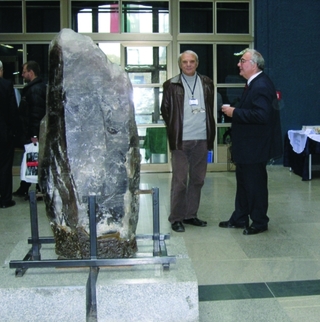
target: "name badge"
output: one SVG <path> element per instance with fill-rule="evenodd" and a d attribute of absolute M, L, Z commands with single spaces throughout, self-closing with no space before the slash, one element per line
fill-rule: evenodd
<path fill-rule="evenodd" d="M 189 99 L 189 105 L 192 106 L 197 106 L 198 104 L 198 99 Z"/>

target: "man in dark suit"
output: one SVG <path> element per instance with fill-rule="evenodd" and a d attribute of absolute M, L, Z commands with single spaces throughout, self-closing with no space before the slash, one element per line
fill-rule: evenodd
<path fill-rule="evenodd" d="M 15 205 L 15 201 L 12 198 L 12 169 L 14 153 L 14 143 L 16 132 L 18 125 L 18 113 L 16 100 L 13 85 L 11 82 L 2 78 L 2 63 L 0 60 L 0 133 L 0 149 L 1 153 L 0 164 L 0 208 L 7 208 Z"/>
<path fill-rule="evenodd" d="M 241 53 L 243 54 L 238 64 L 240 75 L 247 79 L 247 85 L 245 90 L 237 107 L 223 106 L 222 110 L 227 116 L 232 117 L 232 156 L 236 166 L 236 171 L 237 187 L 235 201 L 235 209 L 228 221 L 219 222 L 219 227 L 226 228 L 244 228 L 243 234 L 248 235 L 258 234 L 267 230 L 269 219 L 267 215 L 268 205 L 268 179 L 266 166 L 269 160 L 280 157 L 282 153 L 280 117 L 275 87 L 269 77 L 263 72 L 264 66 L 264 60 L 261 54 L 253 49 L 246 49 Z M 249 223 L 249 217 L 253 223 Z"/>

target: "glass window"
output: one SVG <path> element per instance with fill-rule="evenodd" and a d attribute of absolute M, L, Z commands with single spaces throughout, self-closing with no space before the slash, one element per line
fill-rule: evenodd
<path fill-rule="evenodd" d="M 21 33 L 22 31 L 22 2 L 20 1 L 0 1 L 0 33 Z"/>
<path fill-rule="evenodd" d="M 106 55 L 110 61 L 118 65 L 120 65 L 120 53 L 121 47 L 120 43 L 98 43 L 98 45 L 101 49 Z"/>
<path fill-rule="evenodd" d="M 163 84 L 167 79 L 167 71 L 165 70 L 161 71 L 160 69 L 159 74 L 159 78 L 160 84 Z"/>
<path fill-rule="evenodd" d="M 169 33 L 169 11 L 168 2 L 164 1 L 156 2 L 143 2 L 143 3 L 132 1 L 122 1 L 122 9 L 123 19 L 122 28 L 123 32 L 130 33 Z"/>
<path fill-rule="evenodd" d="M 163 83 L 166 78 L 167 73 L 166 54 L 166 47 L 126 47 L 126 65 L 125 69 L 129 74 L 129 76 L 133 83 L 138 84 L 156 84 Z"/>
<path fill-rule="evenodd" d="M 145 124 L 157 123 L 159 119 L 160 113 L 160 107 L 162 96 L 162 91 L 160 94 L 160 88 L 158 87 L 149 88 L 133 87 L 133 98 L 135 110 L 136 118 L 136 122 L 139 124 Z"/>
<path fill-rule="evenodd" d="M 125 70 L 132 84 L 137 126 L 145 128 L 164 127 L 160 111 L 162 96 L 162 86 L 165 81 L 179 71 L 176 53 L 188 50 L 194 50 L 199 56 L 198 72 L 211 78 L 215 83 L 215 118 L 217 122 L 217 138 L 215 142 L 214 161 L 225 162 L 225 144 L 224 135 L 230 127 L 231 119 L 220 113 L 221 103 L 237 106 L 243 91 L 245 79 L 239 75 L 238 61 L 242 50 L 254 45 L 253 24 L 253 0 L 121 0 L 10 0 L 0 0 L 0 35 L 3 39 L 0 43 L 0 57 L 4 65 L 4 78 L 11 79 L 18 88 L 22 88 L 21 65 L 28 60 L 34 60 L 39 63 L 44 81 L 48 81 L 48 49 L 52 33 L 57 33 L 63 28 L 68 27 L 79 33 L 86 33 L 106 55 L 110 61 L 120 66 Z M 23 33 L 29 36 L 22 42 L 21 38 Z M 167 70 L 167 60 L 172 71 Z M 150 157 L 146 162 L 152 162 Z M 213 160 L 211 155 L 208 162 Z"/>
<path fill-rule="evenodd" d="M 181 44 L 180 47 L 180 52 L 184 52 L 186 50 L 191 50 L 195 52 L 198 56 L 199 60 L 199 65 L 197 69 L 197 70 L 200 74 L 205 75 L 213 79 L 213 45 L 209 44 Z"/>
<path fill-rule="evenodd" d="M 127 65 L 153 65 L 153 62 L 152 47 L 127 47 L 126 49 L 127 53 L 126 58 L 127 56 Z"/>
<path fill-rule="evenodd" d="M 239 75 L 239 69 L 237 65 L 240 57 L 241 57 L 241 51 L 249 47 L 249 44 L 235 45 L 232 44 L 228 45 L 222 44 L 217 46 L 217 83 L 245 83 L 244 78 Z"/>
<path fill-rule="evenodd" d="M 232 106 L 237 107 L 237 105 L 239 102 L 241 97 L 244 90 L 244 88 L 243 86 L 239 87 L 233 87 L 229 86 L 231 87 L 219 88 L 218 87 L 218 92 L 221 96 L 222 100 L 222 104 L 229 104 Z"/>
<path fill-rule="evenodd" d="M 27 61 L 32 60 L 36 61 L 39 65 L 41 70 L 41 76 L 46 83 L 48 80 L 48 54 L 49 44 L 27 44 Z M 21 77 L 21 81 L 22 83 L 22 79 Z"/>
<path fill-rule="evenodd" d="M 162 164 L 168 162 L 168 152 L 167 137 L 166 128 L 163 126 L 159 126 L 155 127 L 154 126 L 150 127 L 138 127 L 139 142 L 140 146 L 141 163 L 155 163 Z"/>
<path fill-rule="evenodd" d="M 132 84 L 134 93 L 133 98 L 135 107 L 136 121 L 138 124 L 149 123 L 158 123 L 160 119 L 160 106 L 162 98 L 162 88 L 160 87 L 166 79 L 167 73 L 167 52 L 166 47 L 154 47 L 149 46 L 145 47 L 125 47 L 125 69 L 128 74 Z"/>
<path fill-rule="evenodd" d="M 7 79 L 13 82 L 13 84 L 19 84 L 21 83 L 19 79 L 20 75 L 20 70 L 22 65 L 23 59 L 23 53 L 22 46 L 20 43 L 19 45 L 15 44 L 0 44 L 0 60 L 2 60 L 4 73 L 3 74 L 3 78 Z"/>
<path fill-rule="evenodd" d="M 217 154 L 217 162 L 220 163 L 229 163 L 231 158 L 231 152 L 230 148 L 231 138 L 231 127 L 218 127 L 217 130 L 217 139 L 216 137 L 217 143 L 217 150 L 215 151 Z"/>
<path fill-rule="evenodd" d="M 217 29 L 217 33 L 243 34 L 249 34 L 249 3 L 243 2 L 218 2 L 216 5 Z"/>
<path fill-rule="evenodd" d="M 219 123 L 231 123 L 232 119 L 224 114 L 221 110 L 221 106 L 224 104 L 229 104 L 234 107 L 237 107 L 244 89 L 245 88 L 241 85 L 240 87 L 230 87 L 218 88 L 216 96 L 217 100 L 217 117 L 216 121 Z"/>
<path fill-rule="evenodd" d="M 75 31 L 85 33 L 85 32 L 89 33 L 93 31 L 92 28 L 92 10 L 90 9 L 83 9 L 77 13 L 77 25 L 75 29 Z"/>
<path fill-rule="evenodd" d="M 136 72 L 138 73 L 129 73 L 129 77 L 132 84 L 151 84 L 151 73 L 142 73 Z"/>
<path fill-rule="evenodd" d="M 132 84 L 152 84 L 152 73 L 142 73 L 136 72 L 134 73 L 130 72 L 129 75 L 130 80 Z M 159 82 L 157 83 L 163 84 L 166 80 L 166 71 L 159 71 Z"/>
<path fill-rule="evenodd" d="M 60 1 L 26 1 L 26 12 L 27 32 L 59 32 L 61 28 L 60 27 Z"/>
<path fill-rule="evenodd" d="M 200 2 L 180 2 L 180 33 L 213 33 L 213 6 L 212 2 Z"/>
<path fill-rule="evenodd" d="M 72 29 L 77 32 L 88 33 L 96 32 L 103 33 L 119 33 L 119 10 L 118 1 L 71 1 L 72 19 Z"/>
<path fill-rule="evenodd" d="M 231 142 L 231 127 L 219 127 L 217 130 L 217 140 L 218 144 L 227 144 Z"/>

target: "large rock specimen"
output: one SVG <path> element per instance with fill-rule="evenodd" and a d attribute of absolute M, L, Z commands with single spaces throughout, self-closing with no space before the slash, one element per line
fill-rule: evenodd
<path fill-rule="evenodd" d="M 139 190 L 140 166 L 139 141 L 134 116 L 134 108 L 132 98 L 132 86 L 126 73 L 117 65 L 110 62 L 106 56 L 89 37 L 78 34 L 69 29 L 63 29 L 51 42 L 49 50 L 49 79 L 47 101 L 47 113 L 42 124 L 40 139 L 40 170 L 39 181 L 45 196 L 46 211 L 54 234 L 57 254 L 62 258 L 90 258 L 90 237 L 88 204 L 85 197 L 97 195 L 96 212 L 98 258 L 119 258 L 132 256 L 137 250 L 135 235 L 139 208 L 139 196 L 135 193 Z"/>

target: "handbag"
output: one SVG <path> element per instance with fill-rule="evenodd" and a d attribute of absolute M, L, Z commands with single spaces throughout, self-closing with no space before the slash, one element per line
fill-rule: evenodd
<path fill-rule="evenodd" d="M 39 147 L 39 143 L 32 143 L 24 145 L 25 149 L 21 165 L 20 176 L 22 181 L 25 181 L 31 183 L 38 183 L 38 163 Z"/>

